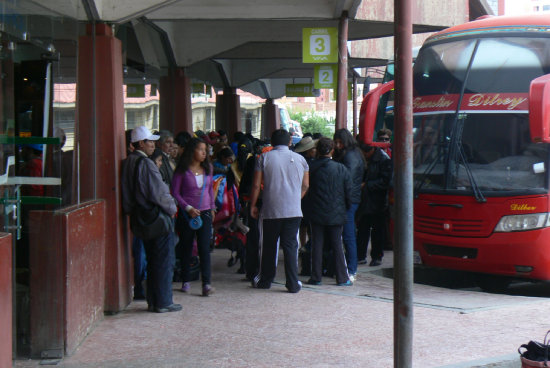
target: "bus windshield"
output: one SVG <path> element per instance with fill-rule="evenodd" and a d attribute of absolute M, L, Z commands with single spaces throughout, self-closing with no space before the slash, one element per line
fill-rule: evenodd
<path fill-rule="evenodd" d="M 550 38 L 510 37 L 497 38 L 481 37 L 434 43 L 423 47 L 418 56 L 413 70 L 414 86 L 414 135 L 413 158 L 415 186 L 417 191 L 432 192 L 449 191 L 466 194 L 479 189 L 483 195 L 498 195 L 507 192 L 533 193 L 546 192 L 548 187 L 547 171 L 549 154 L 548 144 L 535 144 L 530 141 L 528 110 L 528 93 L 531 80 L 550 72 Z"/>

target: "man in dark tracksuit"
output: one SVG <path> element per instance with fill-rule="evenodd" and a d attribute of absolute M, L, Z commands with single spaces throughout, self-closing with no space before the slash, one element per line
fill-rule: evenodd
<path fill-rule="evenodd" d="M 357 253 L 359 261 L 366 259 L 366 256 L 369 239 L 371 239 L 371 259 L 370 266 L 378 266 L 382 263 L 383 253 L 383 249 L 387 242 L 386 215 L 388 208 L 388 191 L 391 185 L 393 165 L 389 157 L 381 148 L 370 146 L 363 144 L 361 148 L 367 161 L 367 166 L 364 177 L 364 184 L 361 195 L 361 201 L 357 212 L 358 226 L 358 232 Z"/>

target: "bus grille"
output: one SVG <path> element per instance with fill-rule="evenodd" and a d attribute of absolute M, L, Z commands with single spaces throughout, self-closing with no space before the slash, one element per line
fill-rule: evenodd
<path fill-rule="evenodd" d="M 484 231 L 486 225 L 483 220 L 459 219 L 446 219 L 421 216 L 415 216 L 415 231 L 432 234 L 454 236 L 464 237 L 473 236 L 485 236 Z M 450 229 L 445 229 L 444 224 L 450 224 Z"/>
<path fill-rule="evenodd" d="M 458 247 L 452 247 L 440 245 L 430 244 L 424 244 L 424 248 L 429 255 L 442 256 L 452 257 L 456 258 L 467 259 L 475 259 L 477 256 L 477 249 L 472 248 Z"/>

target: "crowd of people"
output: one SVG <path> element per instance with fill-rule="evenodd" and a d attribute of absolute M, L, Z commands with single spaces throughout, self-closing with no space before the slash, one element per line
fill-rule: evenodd
<path fill-rule="evenodd" d="M 389 146 L 382 148 L 360 142 L 346 129 L 337 129 L 332 138 L 308 133 L 293 147 L 290 133 L 284 129 L 275 130 L 269 141 L 261 141 L 250 134 L 236 133 L 230 143 L 226 131 L 182 133 L 175 135 L 168 131 L 151 132 L 146 126 L 139 126 L 126 133 L 128 156 L 123 163 L 122 176 L 123 211 L 129 215 L 134 238 L 132 247 L 134 259 L 134 299 L 147 299 L 149 311 L 160 313 L 182 310 L 182 306 L 173 302 L 172 281 L 181 281 L 181 292 L 190 293 L 192 281 L 200 277 L 203 297 L 213 295 L 210 255 L 215 246 L 232 250 L 229 266 L 239 262 L 238 272 L 244 274 L 254 288 L 269 289 L 276 275 L 278 248 L 283 249 L 286 287 L 290 293 L 298 293 L 303 285 L 298 276 L 309 276 L 307 284 L 322 285 L 323 277 L 334 277 L 337 286 L 350 286 L 355 282 L 358 264 L 366 264 L 369 239 L 371 244 L 371 266 L 381 265 L 384 249 L 388 244 L 388 192 L 392 184 L 392 164 Z M 378 140 L 388 142 L 391 138 L 391 131 L 383 129 L 378 132 Z M 299 273 L 299 257 L 302 264 Z"/>

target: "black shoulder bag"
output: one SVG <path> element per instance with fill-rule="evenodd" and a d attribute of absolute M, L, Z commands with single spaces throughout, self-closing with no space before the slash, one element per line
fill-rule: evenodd
<path fill-rule="evenodd" d="M 527 344 L 523 344 L 518 348 L 518 352 L 522 363 L 522 368 L 533 367 L 549 367 L 548 360 L 549 355 L 550 341 L 547 337 L 550 335 L 550 331 L 548 331 L 544 339 L 543 343 L 531 340 Z M 525 351 L 521 352 L 523 348 Z"/>
<path fill-rule="evenodd" d="M 146 241 L 154 239 L 167 234 L 173 231 L 173 222 L 169 215 L 164 212 L 158 205 L 154 204 L 152 209 L 146 209 L 137 202 L 136 193 L 136 188 L 138 181 L 138 169 L 141 162 L 146 157 L 140 157 L 137 161 L 134 170 L 134 197 L 135 205 L 130 216 L 130 227 L 133 233 L 139 238 Z"/>

